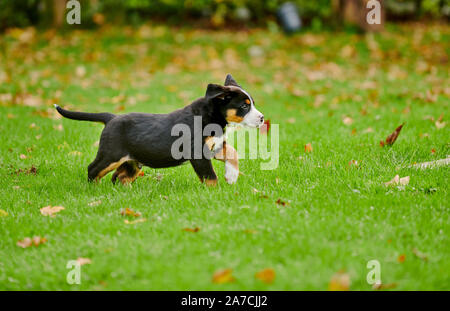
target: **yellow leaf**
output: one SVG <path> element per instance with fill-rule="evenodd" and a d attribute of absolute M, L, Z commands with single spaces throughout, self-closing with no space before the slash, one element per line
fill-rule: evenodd
<path fill-rule="evenodd" d="M 343 271 L 339 271 L 333 275 L 329 283 L 329 290 L 332 291 L 348 291 L 351 283 L 349 275 Z"/>
<path fill-rule="evenodd" d="M 123 209 L 122 208 L 120 212 L 122 216 L 126 216 L 139 217 L 141 216 L 141 213 L 137 212 L 134 211 L 134 210 L 127 208 Z"/>
<path fill-rule="evenodd" d="M 275 278 L 275 272 L 274 270 L 270 268 L 266 268 L 256 273 L 255 276 L 258 279 L 264 282 L 269 284 L 272 283 Z"/>
<path fill-rule="evenodd" d="M 307 143 L 309 144 L 306 144 L 304 148 L 305 150 L 305 152 L 309 153 L 313 151 L 313 147 L 312 147 L 311 143 Z"/>
<path fill-rule="evenodd" d="M 9 214 L 5 211 L 1 209 L 0 210 L 0 217 L 7 217 L 8 215 Z"/>
<path fill-rule="evenodd" d="M 232 269 L 223 269 L 225 270 L 220 270 L 214 273 L 212 281 L 214 283 L 220 284 L 234 282 L 235 280 L 235 279 L 232 274 Z"/>
<path fill-rule="evenodd" d="M 124 220 L 124 223 L 127 224 L 132 224 L 141 223 L 147 221 L 147 219 L 145 218 L 141 218 L 139 219 L 135 219 L 137 220 L 130 221 L 127 219 Z"/>

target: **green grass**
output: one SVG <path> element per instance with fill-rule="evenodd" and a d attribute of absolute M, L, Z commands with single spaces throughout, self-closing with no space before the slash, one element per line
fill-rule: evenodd
<path fill-rule="evenodd" d="M 20 41 L 20 30 L 1 36 L 0 89 L 0 208 L 9 214 L 0 218 L 0 290 L 326 290 L 333 275 L 342 269 L 351 277 L 351 290 L 372 290 L 366 281 L 368 260 L 377 259 L 381 265 L 381 277 L 384 284 L 395 283 L 398 290 L 450 290 L 450 268 L 449 167 L 420 170 L 407 167 L 413 163 L 441 159 L 450 154 L 448 125 L 438 130 L 434 121 L 442 114 L 447 124 L 449 96 L 448 62 L 450 31 L 446 25 L 390 25 L 385 33 L 367 36 L 345 33 L 308 33 L 287 37 L 280 33 L 257 30 L 246 32 L 207 31 L 153 26 L 139 29 L 117 28 L 56 34 L 50 31 L 31 33 L 31 40 Z M 144 169 L 146 174 L 129 187 L 111 184 L 109 174 L 98 184 L 87 183 L 87 166 L 94 158 L 102 125 L 54 118 L 52 103 L 82 111 L 139 112 L 168 113 L 203 95 L 208 83 L 221 83 L 229 72 L 252 94 L 259 110 L 280 127 L 279 168 L 267 171 L 260 170 L 261 160 L 240 160 L 242 175 L 236 185 L 228 185 L 223 178 L 224 165 L 218 161 L 213 164 L 220 180 L 216 189 L 200 184 L 190 164 L 168 169 Z M 91 258 L 92 264 L 82 266 L 82 285 L 66 284 L 67 262 L 79 257 Z M 141 213 L 146 222 L 126 225 L 119 211 L 126 206 Z M 215 271 L 232 268 L 235 282 L 217 285 L 211 281 Z M 394 146 L 381 148 L 378 143 L 403 122 L 407 122 Z M 18 240 L 37 235 L 49 240 L 42 246 L 23 249 L 16 245 Z M 266 284 L 255 278 L 255 273 L 265 268 L 273 268 L 277 275 L 272 284 Z M 39 209 L 48 205 L 60 205 L 66 207 L 53 218 L 42 216 Z M 407 187 L 384 187 L 397 174 L 411 177 Z M 23 105 L 26 94 L 33 96 L 32 107 Z M 413 254 L 414 248 L 427 255 L 426 261 Z M 37 167 L 36 175 L 16 171 Z M 348 115 L 355 122 L 346 126 L 342 120 Z M 303 146 L 312 143 L 313 152 L 306 154 Z M 195 233 L 183 231 L 187 227 L 201 229 Z M 249 50 L 258 52 L 261 56 L 250 57 Z M 275 203 L 279 199 L 288 202 L 286 206 Z M 101 205 L 89 206 L 90 202 L 99 200 Z M 353 160 L 358 161 L 358 166 L 348 164 Z M 62 124 L 62 132 L 53 128 Z"/>

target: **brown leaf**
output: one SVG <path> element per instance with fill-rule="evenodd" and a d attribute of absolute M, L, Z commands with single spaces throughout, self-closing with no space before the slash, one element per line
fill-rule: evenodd
<path fill-rule="evenodd" d="M 27 159 L 27 156 L 24 154 L 20 154 L 19 158 L 22 159 Z"/>
<path fill-rule="evenodd" d="M 385 182 L 385 186 L 398 185 L 404 185 L 404 186 L 409 184 L 410 178 L 411 177 L 407 176 L 402 178 L 399 177 L 399 175 L 396 175 L 393 179 L 387 182 Z"/>
<path fill-rule="evenodd" d="M 196 228 L 183 228 L 182 230 L 187 232 L 191 232 L 195 233 L 199 231 L 201 229 L 198 227 L 194 227 Z"/>
<path fill-rule="evenodd" d="M 232 274 L 232 269 L 223 269 L 225 270 L 220 270 L 215 272 L 213 276 L 212 282 L 215 283 L 220 284 L 234 282 L 235 280 L 234 276 Z"/>
<path fill-rule="evenodd" d="M 397 283 L 390 283 L 386 284 L 380 283 L 376 283 L 371 287 L 375 290 L 390 289 L 396 288 L 397 287 Z"/>
<path fill-rule="evenodd" d="M 311 143 L 309 143 L 304 146 L 305 152 L 309 153 L 313 151 L 313 147 L 312 147 Z"/>
<path fill-rule="evenodd" d="M 402 124 L 396 128 L 394 132 L 389 135 L 386 139 L 385 142 L 380 142 L 381 147 L 385 147 L 383 146 L 388 145 L 390 146 L 394 144 L 394 143 L 397 139 L 401 130 L 405 123 Z"/>
<path fill-rule="evenodd" d="M 403 263 L 404 262 L 406 258 L 405 254 L 402 254 L 398 256 L 397 260 L 399 263 Z"/>
<path fill-rule="evenodd" d="M 282 200 L 279 198 L 275 203 L 280 205 L 285 206 L 288 204 L 290 203 L 286 203 L 288 202 Z"/>
<path fill-rule="evenodd" d="M 55 207 L 49 206 L 47 206 L 40 209 L 41 214 L 45 216 L 55 217 L 55 214 L 61 211 L 62 210 L 64 210 L 64 207 L 60 206 L 53 206 Z"/>
<path fill-rule="evenodd" d="M 86 258 L 79 257 L 76 261 L 78 262 L 80 266 L 87 264 L 91 264 L 92 262 L 90 258 Z"/>
<path fill-rule="evenodd" d="M 339 271 L 333 275 L 329 283 L 329 290 L 332 291 L 348 291 L 350 288 L 351 281 L 349 275 L 343 271 Z"/>
<path fill-rule="evenodd" d="M 420 259 L 425 260 L 423 261 L 428 261 L 428 256 L 425 254 L 421 252 L 416 248 L 412 248 L 414 249 L 412 251 L 414 255 Z"/>
<path fill-rule="evenodd" d="M 17 242 L 17 246 L 24 248 L 27 248 L 32 246 L 36 246 L 36 247 L 47 242 L 47 240 L 45 237 L 35 236 L 32 238 L 27 237 L 22 240 L 20 240 Z"/>
<path fill-rule="evenodd" d="M 274 281 L 275 277 L 275 272 L 274 270 L 270 268 L 266 268 L 256 273 L 255 276 L 258 279 L 268 284 L 272 283 Z"/>
<path fill-rule="evenodd" d="M 122 216 L 126 216 L 139 217 L 141 216 L 141 213 L 139 212 L 135 212 L 134 210 L 127 208 L 123 209 L 121 209 L 120 213 Z"/>
<path fill-rule="evenodd" d="M 344 117 L 343 119 L 343 123 L 346 125 L 351 125 L 353 123 L 353 119 L 352 118 L 347 116 L 348 117 Z"/>

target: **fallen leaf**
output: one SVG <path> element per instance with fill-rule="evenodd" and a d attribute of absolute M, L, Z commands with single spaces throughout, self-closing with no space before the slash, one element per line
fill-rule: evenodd
<path fill-rule="evenodd" d="M 442 122 L 438 120 L 435 122 L 435 125 L 437 129 L 441 129 L 445 127 L 446 123 L 447 122 Z"/>
<path fill-rule="evenodd" d="M 78 262 L 80 266 L 87 264 L 91 264 L 92 262 L 90 258 L 86 258 L 79 257 L 76 261 Z"/>
<path fill-rule="evenodd" d="M 214 273 L 212 281 L 214 283 L 220 284 L 234 282 L 235 280 L 235 279 L 232 274 L 232 269 L 223 269 L 225 270 L 220 270 Z"/>
<path fill-rule="evenodd" d="M 345 125 L 351 125 L 353 123 L 353 119 L 352 118 L 347 116 L 348 117 L 344 117 L 343 120 L 342 120 Z"/>
<path fill-rule="evenodd" d="M 74 156 L 81 156 L 82 154 L 82 152 L 78 151 L 72 151 L 68 153 L 69 155 Z"/>
<path fill-rule="evenodd" d="M 286 206 L 288 203 L 284 201 L 279 198 L 275 203 L 283 206 Z"/>
<path fill-rule="evenodd" d="M 27 156 L 23 154 L 20 154 L 19 158 L 22 159 L 27 159 Z"/>
<path fill-rule="evenodd" d="M 102 202 L 101 200 L 96 200 L 98 201 L 95 201 L 88 203 L 88 206 L 92 207 L 100 205 Z"/>
<path fill-rule="evenodd" d="M 288 123 L 293 124 L 296 122 L 296 119 L 292 117 L 293 118 L 288 118 L 287 121 Z"/>
<path fill-rule="evenodd" d="M 333 275 L 329 283 L 329 290 L 332 291 L 349 291 L 351 282 L 349 274 L 348 274 L 343 271 L 339 271 Z"/>
<path fill-rule="evenodd" d="M 425 254 L 421 252 L 416 248 L 413 248 L 412 253 L 413 251 L 413 253 L 416 257 L 425 261 L 428 261 L 428 256 Z"/>
<path fill-rule="evenodd" d="M 63 125 L 61 124 L 57 125 L 54 125 L 53 128 L 58 131 L 63 131 Z"/>
<path fill-rule="evenodd" d="M 436 151 L 433 147 L 431 150 L 432 155 L 433 154 L 437 153 L 436 152 Z"/>
<path fill-rule="evenodd" d="M 139 217 L 141 216 L 141 213 L 139 212 L 135 212 L 134 210 L 127 208 L 123 209 L 121 209 L 120 213 L 122 216 L 126 216 Z"/>
<path fill-rule="evenodd" d="M 255 276 L 258 279 L 268 284 L 272 283 L 274 281 L 275 277 L 275 272 L 274 270 L 270 268 L 266 268 L 256 273 Z"/>
<path fill-rule="evenodd" d="M 311 143 L 309 143 L 304 146 L 305 152 L 309 153 L 313 151 L 313 147 L 312 147 Z"/>
<path fill-rule="evenodd" d="M 27 237 L 22 240 L 20 240 L 17 242 L 17 246 L 24 248 L 27 248 L 32 246 L 36 246 L 36 247 L 47 242 L 47 240 L 45 237 L 35 236 L 32 238 Z"/>
<path fill-rule="evenodd" d="M 385 142 L 381 141 L 380 142 L 381 147 L 385 147 L 383 146 L 388 145 L 390 146 L 393 145 L 395 141 L 396 141 L 401 130 L 404 125 L 404 123 L 402 124 L 396 128 L 394 132 L 389 135 L 386 139 Z"/>
<path fill-rule="evenodd" d="M 376 283 L 371 287 L 375 290 L 390 289 L 396 288 L 397 287 L 397 283 L 390 283 L 386 284 L 380 283 Z"/>
<path fill-rule="evenodd" d="M 197 227 L 193 228 L 183 228 L 182 230 L 187 232 L 191 232 L 195 233 L 199 231 L 201 229 Z"/>
<path fill-rule="evenodd" d="M 405 254 L 402 254 L 398 256 L 397 260 L 399 263 L 403 263 L 404 262 L 406 258 Z"/>
<path fill-rule="evenodd" d="M 145 218 L 141 218 L 139 219 L 135 219 L 137 220 L 130 221 L 127 219 L 124 220 L 124 223 L 127 224 L 132 224 L 141 223 L 147 221 L 147 219 Z"/>
<path fill-rule="evenodd" d="M 40 209 L 41 214 L 45 216 L 55 217 L 57 215 L 54 215 L 62 210 L 64 210 L 64 207 L 60 206 L 53 206 L 55 207 L 49 206 L 47 206 Z"/>
<path fill-rule="evenodd" d="M 399 175 L 396 175 L 393 179 L 387 182 L 385 182 L 385 186 L 398 185 L 408 185 L 410 180 L 410 176 L 405 176 L 407 177 L 400 178 Z"/>
<path fill-rule="evenodd" d="M 9 214 L 5 211 L 1 209 L 0 210 L 0 217 L 7 217 L 8 215 Z"/>

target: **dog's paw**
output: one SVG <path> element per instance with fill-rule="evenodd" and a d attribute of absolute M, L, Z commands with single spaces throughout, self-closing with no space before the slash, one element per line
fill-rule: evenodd
<path fill-rule="evenodd" d="M 227 182 L 227 183 L 232 184 L 236 183 L 237 180 L 239 176 L 239 170 L 234 167 L 231 163 L 227 162 L 225 162 L 225 178 Z"/>

